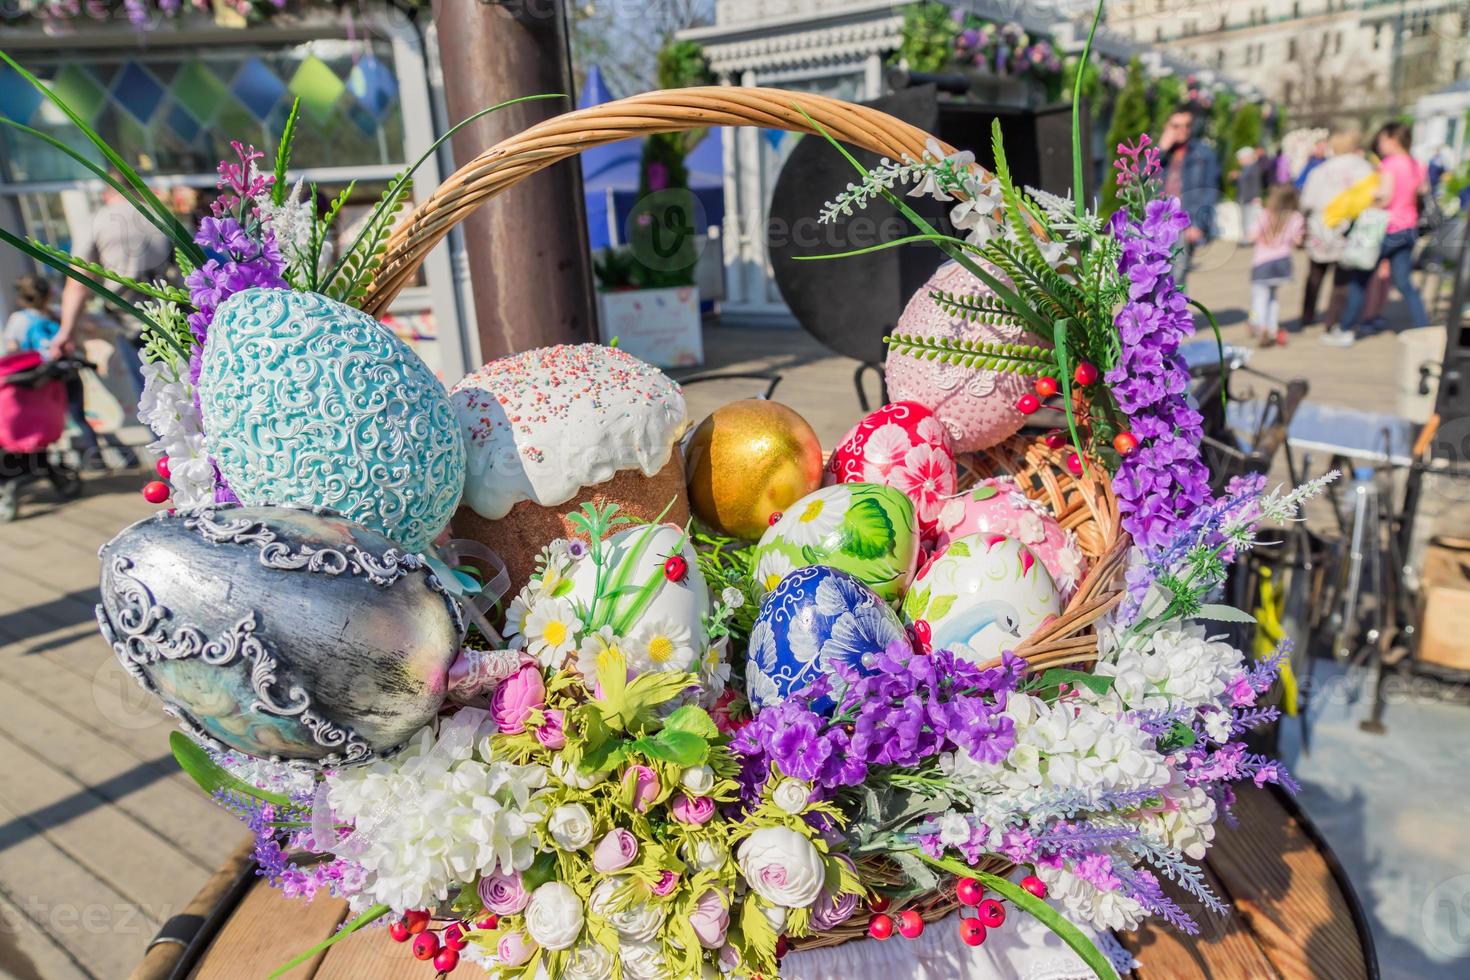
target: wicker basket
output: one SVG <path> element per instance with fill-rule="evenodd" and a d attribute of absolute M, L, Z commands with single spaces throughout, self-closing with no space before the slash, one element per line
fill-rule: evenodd
<path fill-rule="evenodd" d="M 931 138 L 924 131 L 875 109 L 809 93 L 742 87 L 699 87 L 643 94 L 550 118 L 486 150 L 456 172 L 394 230 L 383 263 L 361 307 L 379 317 L 399 291 L 410 282 L 426 255 L 458 222 L 495 195 L 536 172 L 589 148 L 637 136 L 721 126 L 754 126 L 815 134 L 808 116 L 838 140 L 891 158 L 920 157 Z M 1032 498 L 1046 503 L 1064 527 L 1075 532 L 1091 568 L 1061 616 L 1026 638 L 1016 652 L 1038 669 L 1063 664 L 1087 665 L 1097 658 L 1094 622 L 1121 599 L 1120 580 L 1129 542 L 1119 527 L 1117 503 L 1101 466 L 1089 466 L 1085 476 L 1073 477 L 1064 466 L 1064 453 L 1029 437 L 1017 436 L 985 452 L 962 457 L 962 487 L 988 476 L 1011 475 Z M 794 942 L 796 948 L 829 947 L 865 936 L 866 923 L 860 914 L 839 928 Z M 952 883 L 909 904 L 932 922 L 957 908 Z M 864 862 L 864 878 L 874 885 L 898 884 L 903 880 L 898 868 L 881 861 Z M 983 869 L 1002 874 L 1009 866 L 998 861 Z M 953 149 L 939 142 L 942 153 Z"/>

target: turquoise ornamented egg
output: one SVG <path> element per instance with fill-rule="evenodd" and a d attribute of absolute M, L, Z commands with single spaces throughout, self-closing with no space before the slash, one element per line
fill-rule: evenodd
<path fill-rule="evenodd" d="M 759 592 L 770 592 L 791 570 L 814 565 L 825 565 L 848 572 L 875 591 L 886 602 L 900 598 L 914 575 L 919 551 L 919 538 L 914 504 L 900 489 L 872 483 L 845 483 L 824 487 L 798 500 L 762 535 L 754 555 L 754 577 Z"/>
<path fill-rule="evenodd" d="M 415 552 L 425 549 L 449 522 L 463 491 L 465 467 L 464 437 L 444 389 L 427 365 L 385 326 L 363 312 L 317 294 L 273 289 L 249 289 L 231 296 L 217 311 L 205 346 L 199 390 L 207 447 L 232 491 L 245 505 L 290 504 L 327 507 Z"/>
<path fill-rule="evenodd" d="M 1061 611 L 1060 593 L 1041 560 L 1023 543 L 999 533 L 977 533 L 955 539 L 919 572 L 903 602 L 902 613 L 926 651 L 948 649 L 973 662 L 983 664 L 1016 647 L 1027 636 Z"/>
<path fill-rule="evenodd" d="M 854 576 L 827 566 L 817 565 L 795 570 L 786 576 L 765 596 L 750 634 L 745 673 L 747 697 L 756 709 L 768 707 L 805 688 L 820 677 L 832 675 L 840 664 L 865 675 L 874 671 L 877 656 L 893 643 L 907 644 L 908 639 L 899 618 L 875 592 Z M 835 702 L 829 696 L 813 703 L 814 710 L 825 711 Z"/>

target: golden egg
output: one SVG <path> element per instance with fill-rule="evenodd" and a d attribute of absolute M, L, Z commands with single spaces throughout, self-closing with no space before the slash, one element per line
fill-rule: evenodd
<path fill-rule="evenodd" d="M 822 454 L 819 439 L 809 424 L 796 411 L 778 403 L 762 400 L 745 400 L 722 406 L 705 419 L 691 436 L 686 451 L 686 470 L 691 508 L 703 523 L 726 535 L 756 540 L 767 529 L 772 514 L 780 512 L 822 485 Z"/>

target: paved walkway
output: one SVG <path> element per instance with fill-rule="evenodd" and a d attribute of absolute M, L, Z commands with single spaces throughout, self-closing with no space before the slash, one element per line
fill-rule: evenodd
<path fill-rule="evenodd" d="M 22 978 L 124 977 L 152 935 L 241 840 L 242 829 L 178 774 L 165 746 L 170 724 L 123 673 L 97 635 L 92 611 L 96 596 L 98 546 L 152 509 L 137 493 L 142 475 L 90 479 L 84 499 L 61 507 L 42 492 L 24 498 L 20 520 L 0 527 L 0 754 L 7 770 L 0 782 L 0 975 Z M 1351 863 L 1381 939 L 1387 978 L 1446 976 L 1449 962 L 1412 922 L 1434 884 L 1463 871 L 1448 843 L 1464 839 L 1452 821 L 1466 811 L 1464 796 L 1470 770 L 1463 752 L 1448 756 L 1436 775 L 1446 788 L 1423 806 L 1423 767 L 1394 765 L 1420 752 L 1409 728 L 1389 714 L 1390 735 L 1371 744 L 1384 762 L 1373 767 L 1373 805 L 1344 814 L 1341 803 L 1355 776 L 1351 725 L 1326 726 L 1300 769 L 1308 788 L 1307 808 L 1323 818 L 1338 850 L 1378 856 L 1366 863 Z M 852 387 L 853 363 L 833 356 L 798 331 L 713 328 L 706 333 L 711 366 L 780 371 L 785 377 L 776 397 L 807 416 L 829 447 L 860 414 Z M 1393 337 L 1378 337 L 1347 351 L 1323 349 L 1313 338 L 1259 354 L 1255 363 L 1268 370 L 1311 378 L 1315 400 L 1391 410 L 1395 384 L 1385 366 L 1396 350 Z M 1231 254 L 1221 267 L 1197 270 L 1191 287 L 1222 315 L 1229 340 L 1240 342 L 1247 282 L 1243 255 Z M 697 420 L 718 404 L 758 392 L 759 383 L 719 382 L 689 389 L 690 415 Z M 1442 735 L 1470 722 L 1463 709 L 1446 708 L 1434 721 Z M 1300 304 L 1289 288 L 1283 303 L 1289 311 Z"/>

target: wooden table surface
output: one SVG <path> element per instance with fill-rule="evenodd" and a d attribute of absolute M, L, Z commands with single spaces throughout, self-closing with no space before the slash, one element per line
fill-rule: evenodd
<path fill-rule="evenodd" d="M 1239 789 L 1237 828 L 1221 827 L 1206 868 L 1213 887 L 1234 907 L 1228 919 L 1191 909 L 1189 901 L 1175 897 L 1202 924 L 1199 937 L 1184 936 L 1166 925 L 1148 927 L 1123 939 L 1140 963 L 1135 980 L 1262 980 L 1268 978 L 1339 980 L 1368 980 L 1377 975 L 1352 912 L 1352 900 L 1333 877 L 1331 857 L 1272 792 L 1248 785 Z M 196 980 L 235 980 L 265 976 L 295 955 L 329 937 L 344 921 L 347 907 L 340 901 L 293 902 L 259 882 L 247 882 L 244 893 L 188 975 Z M 341 941 L 286 975 L 293 980 L 430 980 L 433 968 L 412 958 L 406 945 L 391 942 L 381 929 L 370 929 Z M 249 865 L 243 850 L 221 870 L 199 898 L 201 915 Z M 135 980 L 161 980 L 169 975 L 180 947 L 157 947 L 133 975 Z"/>

